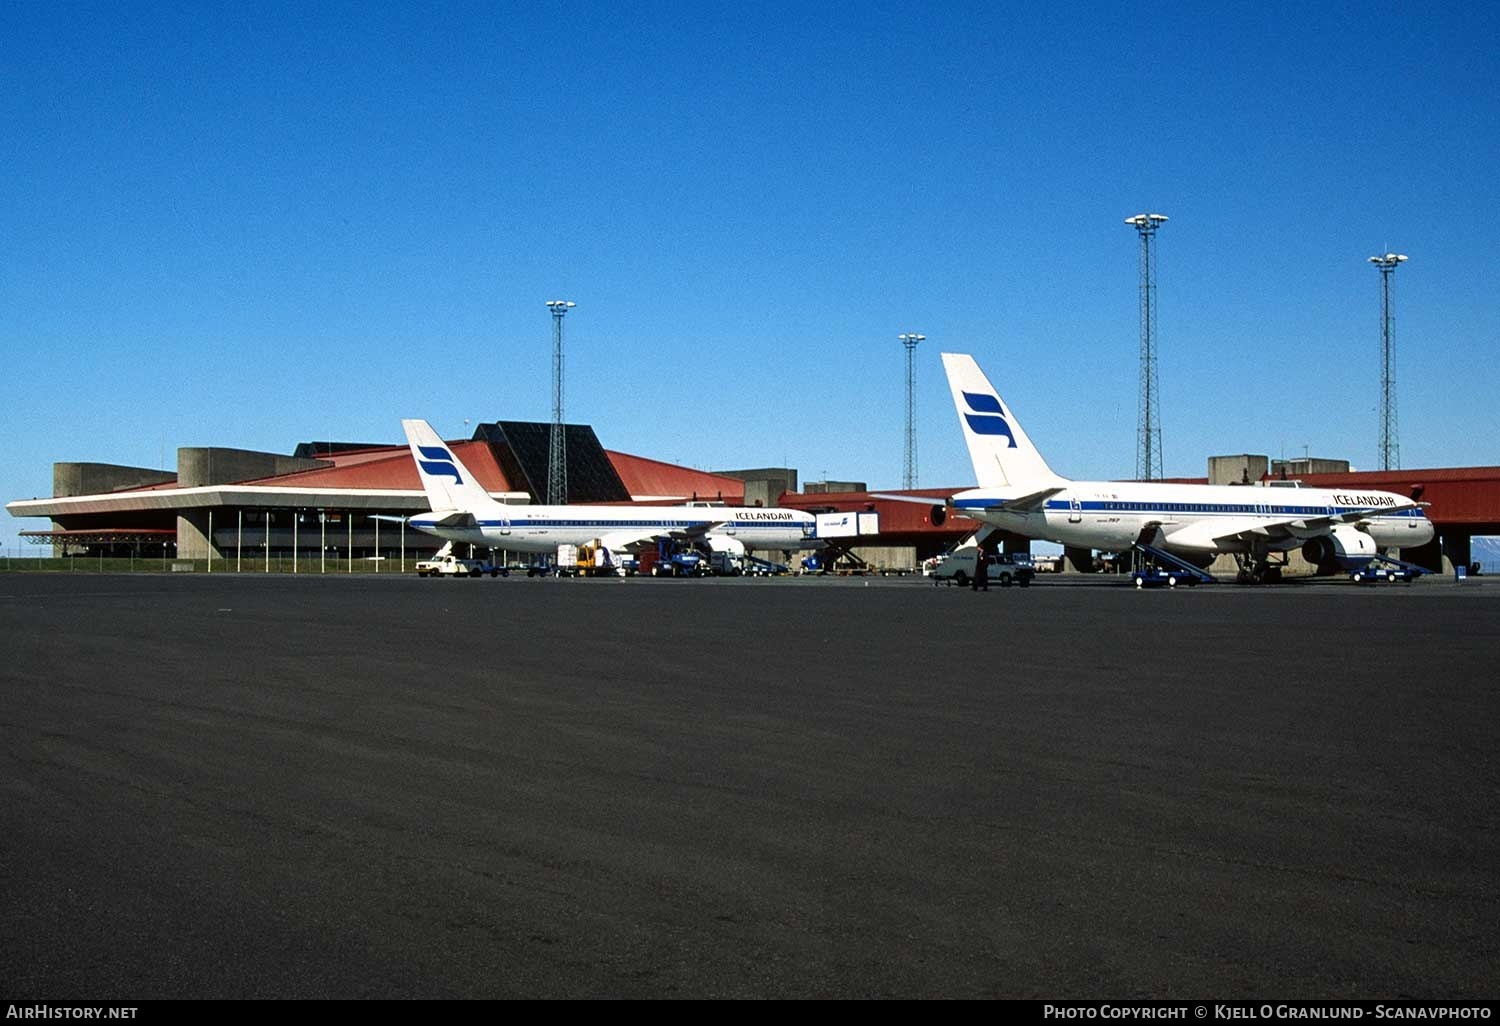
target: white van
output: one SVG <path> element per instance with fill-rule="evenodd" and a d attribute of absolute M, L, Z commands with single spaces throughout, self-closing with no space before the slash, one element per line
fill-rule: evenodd
<path fill-rule="evenodd" d="M 944 581 L 962 586 L 968 585 L 975 577 L 976 546 L 969 545 L 924 562 L 923 573 L 936 581 Z M 1007 588 L 1013 583 L 1023 587 L 1029 586 L 1035 573 L 1035 567 L 1028 553 L 990 553 L 988 557 L 988 581 Z"/>

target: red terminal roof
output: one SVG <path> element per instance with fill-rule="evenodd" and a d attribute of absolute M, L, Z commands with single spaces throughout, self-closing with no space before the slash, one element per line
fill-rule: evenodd
<path fill-rule="evenodd" d="M 630 495 L 645 497 L 677 497 L 685 499 L 721 500 L 731 505 L 743 503 L 744 483 L 736 478 L 696 470 L 642 457 L 606 450 L 608 456 Z"/>
<path fill-rule="evenodd" d="M 238 484 L 271 484 L 292 487 L 358 488 L 421 490 L 422 484 L 409 450 L 406 445 L 333 454 L 317 458 L 335 465 Z M 512 486 L 495 460 L 493 451 L 486 441 L 447 442 L 455 454 L 488 492 L 503 492 L 523 490 Z"/>

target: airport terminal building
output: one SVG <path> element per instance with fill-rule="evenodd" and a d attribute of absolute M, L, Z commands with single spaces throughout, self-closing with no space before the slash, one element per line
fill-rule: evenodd
<path fill-rule="evenodd" d="M 270 558 L 281 560 L 419 558 L 441 546 L 440 539 L 405 528 L 400 519 L 428 511 L 427 500 L 407 445 L 305 442 L 286 455 L 223 447 L 179 448 L 176 472 L 96 463 L 55 463 L 53 497 L 13 501 L 6 506 L 12 516 L 48 518 L 51 527 L 21 531 L 22 537 L 63 554 L 193 559 Z M 755 506 L 789 505 L 817 511 L 864 511 L 873 503 L 861 483 L 810 486 L 801 494 L 795 469 L 769 468 L 711 473 L 603 448 L 591 426 L 566 426 L 568 502 L 573 503 L 707 503 Z M 505 503 L 542 502 L 546 492 L 551 424 L 501 420 L 479 425 L 470 439 L 451 443 L 454 452 L 492 496 Z M 878 554 L 913 567 L 917 559 L 940 552 L 962 537 L 973 525 L 932 526 L 924 506 L 893 502 L 883 542 L 902 551 Z"/>
<path fill-rule="evenodd" d="M 62 554 L 203 559 L 251 558 L 348 560 L 418 558 L 442 544 L 437 538 L 405 528 L 401 520 L 429 508 L 407 445 L 305 442 L 286 455 L 223 447 L 180 448 L 176 472 L 74 461 L 54 464 L 53 496 L 9 502 L 6 508 L 13 516 L 47 518 L 51 527 L 20 531 L 22 537 Z M 939 512 L 944 498 L 971 485 L 909 491 L 932 505 L 877 498 L 860 482 L 818 482 L 799 489 L 797 470 L 784 468 L 707 472 L 605 449 L 588 425 L 566 426 L 568 501 L 572 503 L 714 503 L 789 507 L 821 512 L 878 512 L 881 537 L 872 545 L 863 540 L 856 554 L 874 566 L 909 570 L 973 533 L 974 523 Z M 1294 461 L 1283 466 L 1256 456 L 1212 457 L 1204 483 L 1250 483 L 1292 476 L 1311 486 L 1386 490 L 1424 500 L 1438 533 L 1431 545 L 1401 555 L 1436 571 L 1469 562 L 1472 536 L 1500 534 L 1500 467 L 1355 472 L 1331 461 Z M 546 494 L 550 423 L 500 421 L 480 424 L 470 439 L 450 444 L 491 496 L 508 503 L 540 502 Z M 1068 552 L 1073 569 L 1091 569 L 1090 553 Z M 1007 550 L 1026 550 L 1027 539 L 1005 538 Z"/>

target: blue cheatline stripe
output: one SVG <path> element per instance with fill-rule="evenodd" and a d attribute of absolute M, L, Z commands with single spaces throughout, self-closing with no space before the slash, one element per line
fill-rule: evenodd
<path fill-rule="evenodd" d="M 1151 503 L 1097 500 L 1079 501 L 1074 505 L 1072 500 L 1052 499 L 1045 504 L 1046 511 L 1072 512 L 1155 514 L 1190 514 L 1197 515 L 1315 517 L 1334 516 L 1355 512 L 1367 513 L 1371 518 L 1402 518 L 1425 519 L 1422 509 L 1413 509 L 1381 514 L 1378 507 L 1346 506 L 1283 506 L 1264 504 L 1180 503 Z M 954 507 L 981 510 L 1004 505 L 1007 499 L 973 499 Z"/>
<path fill-rule="evenodd" d="M 637 528 L 682 529 L 701 528 L 718 522 L 723 530 L 763 530 L 779 531 L 791 528 L 801 529 L 812 525 L 801 521 L 788 521 L 772 523 L 758 522 L 720 521 L 606 520 L 536 520 L 519 518 L 510 520 L 490 519 L 476 521 L 476 526 L 483 527 L 539 528 L 548 527 L 593 528 Z"/>

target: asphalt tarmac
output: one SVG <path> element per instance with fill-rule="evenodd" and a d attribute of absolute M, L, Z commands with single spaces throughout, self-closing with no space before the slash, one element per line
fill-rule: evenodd
<path fill-rule="evenodd" d="M 984 594 L 909 581 L 439 580 L 203 575 L 0 577 L 0 997 L 13 1000 L 280 997 L 672 997 L 1447 998 L 1500 996 L 1500 690 L 1500 586 L 1494 582 L 1135 589 L 1056 580 Z"/>

